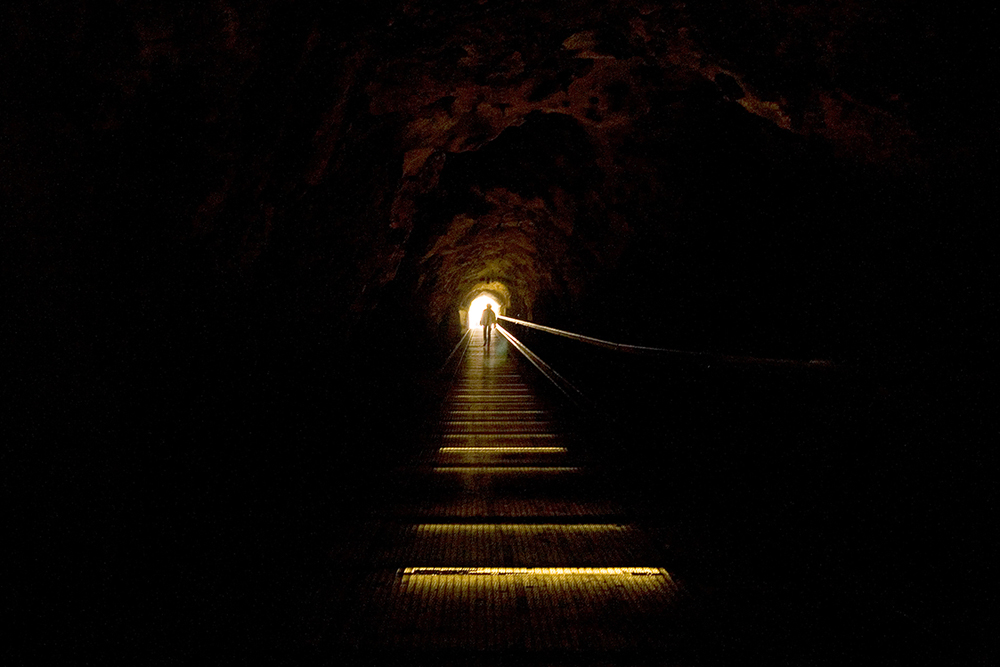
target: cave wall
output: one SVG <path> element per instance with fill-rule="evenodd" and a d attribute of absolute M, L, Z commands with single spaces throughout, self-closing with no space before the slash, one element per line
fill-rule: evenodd
<path fill-rule="evenodd" d="M 349 17 L 334 8 L 260 1 L 158 6 L 144 2 L 16 3 L 5 9 L 7 109 L 4 133 L 11 221 L 5 232 L 7 274 L 39 288 L 16 306 L 29 322 L 55 317 L 74 327 L 103 311 L 127 330 L 136 312 L 173 320 L 204 300 L 221 299 L 251 321 L 272 312 L 277 326 L 293 321 L 346 335 L 363 327 L 381 302 L 398 311 L 415 292 L 432 332 L 468 285 L 482 277 L 504 278 L 522 296 L 524 313 L 587 326 L 575 310 L 613 309 L 616 296 L 647 290 L 673 315 L 655 318 L 687 344 L 706 336 L 724 346 L 726 329 L 764 327 L 758 341 L 815 338 L 814 348 L 836 354 L 844 345 L 816 333 L 836 328 L 845 311 L 854 329 L 885 305 L 852 303 L 882 280 L 895 301 L 911 279 L 891 276 L 919 258 L 891 256 L 909 243 L 940 251 L 933 214 L 977 237 L 977 206 L 958 198 L 994 137 L 980 78 L 966 73 L 981 54 L 979 32 L 960 12 L 917 9 L 903 3 L 699 3 L 695 6 L 625 1 L 609 3 L 470 2 L 443 9 L 432 3 L 371 3 Z M 623 323 L 629 318 L 622 307 L 601 319 Z M 950 255 L 940 261 L 961 265 L 975 258 Z"/>
<path fill-rule="evenodd" d="M 947 426 L 953 435 L 917 478 L 978 498 L 985 472 L 966 485 L 968 470 L 988 470 L 985 442 L 996 298 L 991 285 L 997 137 L 990 17 L 956 4 L 930 8 L 907 2 L 799 2 L 509 1 L 320 3 L 276 1 L 20 0 L 0 7 L 0 181 L 4 431 L 18 436 L 5 461 L 19 503 L 15 536 L 24 564 L 43 564 L 52 586 L 18 588 L 23 617 L 66 629 L 67 656 L 100 639 L 104 656 L 149 656 L 136 646 L 221 622 L 202 599 L 229 599 L 244 582 L 212 565 L 184 565 L 187 553 L 224 563 L 234 544 L 280 543 L 290 554 L 348 512 L 369 471 L 401 441 L 386 413 L 427 399 L 412 379 L 433 368 L 457 331 L 452 319 L 474 286 L 497 280 L 511 289 L 511 313 L 626 342 L 736 353 L 829 358 L 870 380 L 858 397 L 881 421 L 874 431 L 897 439 L 881 458 L 891 463 L 914 454 L 911 442 Z M 193 613 L 175 628 L 124 592 L 151 589 Z M 153 553 L 165 569 L 151 576 L 143 563 Z M 355 451 L 356 442 L 390 443 L 384 449 Z M 263 635 L 244 652 L 274 643 Z"/>
<path fill-rule="evenodd" d="M 8 364 L 17 371 L 19 400 L 33 406 L 64 390 L 83 412 L 123 396 L 156 404 L 165 393 L 178 403 L 231 395 L 274 382 L 328 384 L 330 377 L 362 374 L 365 364 L 334 353 L 340 343 L 354 344 L 357 359 L 381 358 L 389 376 L 407 357 L 395 343 L 399 323 L 433 350 L 448 349 L 461 299 L 480 281 L 498 281 L 512 289 L 511 313 L 627 342 L 773 356 L 823 357 L 892 374 L 956 364 L 979 379 L 993 310 L 988 233 L 995 190 L 996 133 L 988 84 L 978 72 L 990 63 L 986 25 L 964 8 L 930 10 L 903 3 L 830 3 L 482 2 L 452 3 L 372 2 L 353 12 L 306 2 L 149 3 L 83 0 L 9 4 L 3 10 L 3 266 Z"/>

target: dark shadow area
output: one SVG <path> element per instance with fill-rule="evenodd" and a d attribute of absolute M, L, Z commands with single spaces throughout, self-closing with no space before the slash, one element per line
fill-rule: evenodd
<path fill-rule="evenodd" d="M 113 318 L 94 317 L 70 337 L 58 329 L 12 340 L 5 351 L 17 365 L 16 385 L 4 388 L 6 467 L 11 476 L 5 485 L 14 519 L 10 534 L 19 575 L 9 599 L 23 655 L 44 656 L 54 664 L 149 664 L 212 660 L 230 663 L 310 664 L 316 658 L 313 645 L 327 629 L 322 622 L 350 574 L 336 571 L 339 560 L 350 556 L 360 529 L 389 482 L 383 474 L 406 449 L 433 399 L 433 371 L 443 358 L 430 343 L 394 321 L 374 322 L 361 340 L 347 340 L 328 329 L 290 328 L 291 314 L 224 289 L 208 290 L 203 283 L 197 297 L 171 309 L 154 303 L 140 316 L 130 312 L 124 332 Z M 32 628 L 50 628 L 44 641 Z"/>
<path fill-rule="evenodd" d="M 806 372 L 624 359 L 524 332 L 526 345 L 597 396 L 592 450 L 647 524 L 678 550 L 677 568 L 705 599 L 711 662 L 990 664 L 985 635 L 996 624 L 992 566 L 996 422 L 994 378 L 996 145 L 985 22 L 954 9 L 885 11 L 869 3 L 741 3 L 730 13 L 645 2 L 374 2 L 347 9 L 341 3 L 267 0 L 174 3 L 20 0 L 0 7 L 0 463 L 10 515 L 12 653 L 45 664 L 318 664 L 365 535 L 367 513 L 395 489 L 385 472 L 406 451 L 441 389 L 435 372 L 460 335 L 454 319 L 471 286 L 493 279 L 511 287 L 515 315 L 621 342 L 733 354 L 833 360 L 834 369 Z M 866 637 L 884 653 L 863 653 Z"/>
<path fill-rule="evenodd" d="M 516 334 L 598 404 L 579 417 L 591 422 L 593 454 L 602 461 L 609 484 L 623 492 L 640 518 L 670 549 L 673 569 L 699 597 L 712 641 L 706 656 L 712 664 L 731 664 L 752 653 L 780 664 L 988 664 L 991 653 L 992 594 L 983 588 L 982 574 L 991 553 L 988 523 L 994 459 L 989 447 L 990 427 L 981 421 L 986 378 L 969 372 L 960 382 L 919 370 L 889 378 L 850 366 L 811 369 L 728 363 L 718 359 L 677 357 L 661 361 L 613 352 L 512 325 Z"/>

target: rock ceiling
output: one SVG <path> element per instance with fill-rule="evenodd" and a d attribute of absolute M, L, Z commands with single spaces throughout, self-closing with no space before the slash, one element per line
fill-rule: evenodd
<path fill-rule="evenodd" d="M 438 317 L 477 281 L 499 276 L 526 300 L 516 308 L 530 315 L 533 299 L 539 292 L 567 296 L 585 285 L 587 276 L 616 261 L 633 225 L 650 216 L 667 225 L 679 191 L 669 172 L 687 159 L 675 153 L 705 150 L 687 137 L 722 133 L 755 134 L 765 144 L 779 129 L 797 138 L 820 137 L 837 156 L 886 168 L 916 160 L 914 132 L 903 115 L 893 112 L 900 93 L 894 88 L 852 94 L 851 74 L 840 75 L 839 47 L 873 16 L 851 2 L 821 10 L 808 6 L 744 8 L 745 20 L 762 22 L 763 38 L 744 26 L 734 36 L 776 51 L 766 59 L 777 71 L 756 72 L 724 38 L 720 40 L 737 58 L 709 50 L 713 35 L 703 37 L 701 27 L 716 29 L 710 12 L 692 16 L 685 5 L 642 2 L 586 3 L 478 3 L 451 12 L 423 3 L 409 3 L 390 21 L 365 90 L 371 114 L 399 118 L 399 150 L 403 153 L 401 183 L 392 206 L 391 225 L 407 243 L 417 224 L 425 226 L 415 238 L 433 237 L 421 259 L 420 283 L 433 282 L 432 311 Z M 421 206 L 435 211 L 419 223 Z"/>
<path fill-rule="evenodd" d="M 445 321 L 463 297 L 483 281 L 499 281 L 511 288 L 513 312 L 531 316 L 539 304 L 576 299 L 596 281 L 635 272 L 633 284 L 661 280 L 679 289 L 683 271 L 730 262 L 749 238 L 807 238 L 802 247 L 819 246 L 851 211 L 827 212 L 842 192 L 827 187 L 846 167 L 881 179 L 958 161 L 993 138 L 968 68 L 980 55 L 977 30 L 952 12 L 922 9 L 903 2 L 705 2 L 492 0 L 367 3 L 349 16 L 328 3 L 218 0 L 208 4 L 102 3 L 80 0 L 53 19 L 45 6 L 18 2 L 8 11 L 8 76 L 24 93 L 4 129 L 13 160 L 39 167 L 23 169 L 7 186 L 36 219 L 35 198 L 45 191 L 61 206 L 83 197 L 107 226 L 93 238 L 139 238 L 145 249 L 173 243 L 226 273 L 283 281 L 301 308 L 363 313 L 377 306 L 388 288 L 426 299 L 432 323 Z M 728 255 L 687 252 L 717 239 L 732 239 Z M 658 258 L 637 260 L 645 246 L 658 248 Z M 127 220 L 146 220 L 137 237 Z M 828 232 L 801 228 L 805 219 Z M 46 153 L 65 156 L 42 165 Z M 678 247 L 688 254 L 666 259 Z"/>

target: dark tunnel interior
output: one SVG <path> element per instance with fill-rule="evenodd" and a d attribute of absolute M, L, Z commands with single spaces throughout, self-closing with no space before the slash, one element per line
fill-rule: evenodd
<path fill-rule="evenodd" d="M 829 386 L 747 371 L 664 371 L 575 355 L 541 335 L 526 340 L 594 385 L 623 388 L 604 397 L 615 417 L 604 425 L 622 477 L 637 475 L 636 502 L 688 527 L 692 572 L 724 570 L 739 559 L 734 540 L 762 534 L 771 541 L 748 566 L 779 569 L 778 551 L 840 570 L 835 584 L 814 573 L 760 580 L 779 602 L 803 610 L 864 608 L 869 597 L 935 637 L 927 664 L 990 664 L 997 605 L 990 579 L 995 495 L 995 243 L 997 155 L 995 9 L 952 3 L 779 1 L 519 0 L 321 2 L 88 0 L 15 2 L 0 8 L 0 124 L 4 485 L 11 516 L 12 609 L 25 654 L 52 664 L 177 664 L 210 657 L 216 662 L 318 664 L 319 580 L 332 600 L 328 554 L 349 551 L 367 505 L 386 489 L 378 473 L 399 457 L 434 399 L 434 374 L 461 335 L 460 312 L 477 293 L 493 293 L 510 316 L 618 342 L 716 354 L 832 362 L 837 377 Z M 763 643 L 732 648 L 749 663 L 834 664 L 834 657 L 788 652 Z"/>

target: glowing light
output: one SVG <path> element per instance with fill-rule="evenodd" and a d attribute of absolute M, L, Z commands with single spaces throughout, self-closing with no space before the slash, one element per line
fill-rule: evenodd
<path fill-rule="evenodd" d="M 669 574 L 664 568 L 648 567 L 407 567 L 400 570 L 401 576 L 551 576 L 555 577 L 578 576 L 659 576 L 669 578 Z"/>
<path fill-rule="evenodd" d="M 478 453 L 482 452 L 497 453 L 566 453 L 567 449 L 563 447 L 499 447 L 471 446 L 469 447 L 443 447 L 439 448 L 439 452 Z"/>
<path fill-rule="evenodd" d="M 486 306 L 486 304 L 490 304 L 495 314 L 500 315 L 500 305 L 495 299 L 488 295 L 484 294 L 475 298 L 469 306 L 468 315 L 468 323 L 470 329 L 481 328 L 480 321 L 482 313 Z"/>

